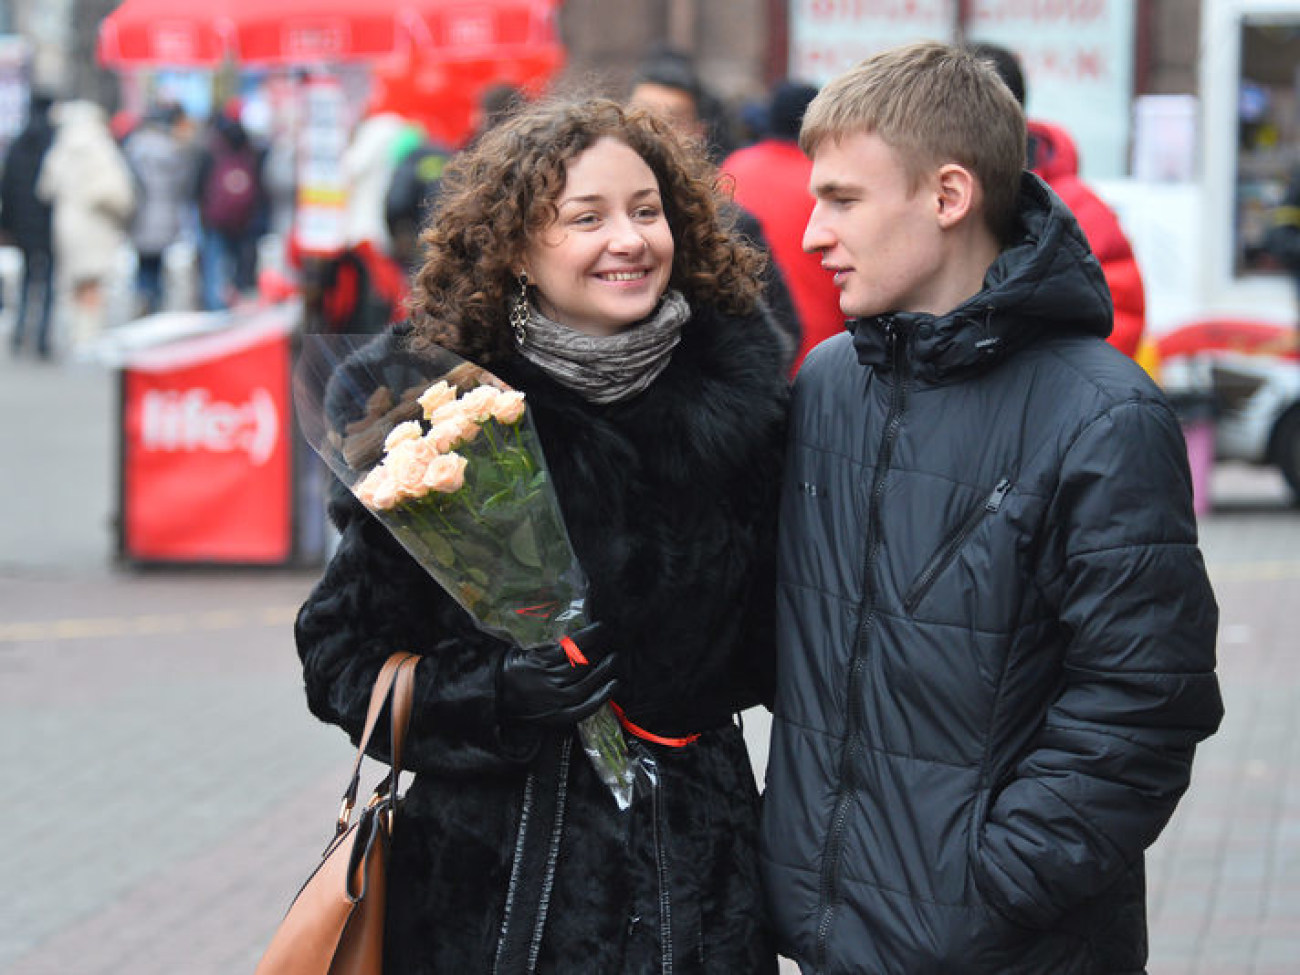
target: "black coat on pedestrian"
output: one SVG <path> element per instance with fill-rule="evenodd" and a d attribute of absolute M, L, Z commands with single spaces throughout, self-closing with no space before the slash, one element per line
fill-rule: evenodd
<path fill-rule="evenodd" d="M 682 749 L 646 744 L 660 780 L 656 796 L 620 813 L 569 734 L 545 735 L 502 723 L 495 680 L 506 644 L 482 632 L 351 496 L 335 497 L 331 514 L 343 534 L 338 550 L 299 615 L 296 631 L 310 709 L 356 738 L 362 724 L 369 687 L 383 659 L 396 649 L 422 653 L 406 764 L 417 773 L 398 819 L 391 868 L 386 971 L 399 975 L 486 973 L 771 973 L 776 963 L 763 920 L 756 854 L 759 796 L 735 712 L 770 699 L 773 656 L 773 559 L 775 504 L 783 446 L 785 387 L 776 334 L 761 317 L 735 318 L 697 307 L 666 369 L 643 394 L 606 406 L 593 406 L 519 357 L 493 364 L 495 374 L 526 393 L 574 547 L 590 583 L 587 616 L 604 624 L 619 658 L 617 700 L 633 722 L 662 736 L 702 735 Z M 393 355 L 403 347 L 402 331 L 385 344 Z"/>
<path fill-rule="evenodd" d="M 51 248 L 52 205 L 36 196 L 35 189 L 44 159 L 53 141 L 54 131 L 48 116 L 48 104 L 34 101 L 32 114 L 27 124 L 14 139 L 5 157 L 0 182 L 0 228 L 20 250 L 31 252 L 49 252 Z"/>
<path fill-rule="evenodd" d="M 1021 199 L 1022 235 L 989 268 L 982 291 L 947 315 L 900 314 L 858 321 L 809 355 L 795 384 L 779 543 L 778 688 L 764 808 L 763 866 L 780 948 L 821 975 L 1127 975 L 1144 971 L 1147 950 L 1143 858 L 1188 786 L 1195 745 L 1217 728 L 1223 711 L 1214 671 L 1217 609 L 1198 547 L 1188 463 L 1176 416 L 1146 373 L 1107 343 L 1111 308 L 1104 278 L 1070 213 L 1039 179 L 1025 175 Z"/>

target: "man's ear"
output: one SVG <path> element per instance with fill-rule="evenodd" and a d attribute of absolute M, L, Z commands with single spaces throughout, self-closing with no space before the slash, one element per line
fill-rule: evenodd
<path fill-rule="evenodd" d="M 956 225 L 973 213 L 976 207 L 979 194 L 979 185 L 973 174 L 966 168 L 954 163 L 949 163 L 941 167 L 938 171 L 935 183 L 936 216 L 942 229 L 948 229 Z"/>

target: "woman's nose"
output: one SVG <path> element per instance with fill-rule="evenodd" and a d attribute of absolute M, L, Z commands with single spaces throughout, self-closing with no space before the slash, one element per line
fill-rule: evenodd
<path fill-rule="evenodd" d="M 647 242 L 641 229 L 630 220 L 619 220 L 611 228 L 610 248 L 619 253 L 638 253 L 646 248 Z"/>

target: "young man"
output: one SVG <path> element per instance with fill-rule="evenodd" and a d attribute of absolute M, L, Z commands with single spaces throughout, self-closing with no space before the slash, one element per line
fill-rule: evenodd
<path fill-rule="evenodd" d="M 852 331 L 823 343 L 808 356 L 796 382 L 781 516 L 778 691 L 764 811 L 763 866 L 780 948 L 807 972 L 912 975 L 1116 975 L 1143 972 L 1146 955 L 1143 860 L 1188 785 L 1195 744 L 1216 730 L 1223 710 L 1213 669 L 1217 610 L 1198 548 L 1187 459 L 1177 420 L 1157 388 L 1133 362 L 1106 343 L 1112 312 L 1103 276 L 1068 209 L 1024 167 L 1025 121 L 1016 100 L 986 62 L 945 44 L 925 43 L 880 53 L 826 86 L 808 108 L 801 133 L 816 201 L 804 242 L 834 275 Z"/>

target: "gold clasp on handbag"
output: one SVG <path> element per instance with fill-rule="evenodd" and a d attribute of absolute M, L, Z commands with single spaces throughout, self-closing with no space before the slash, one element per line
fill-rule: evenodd
<path fill-rule="evenodd" d="M 343 834 L 348 828 L 354 806 L 354 801 L 350 796 L 345 796 L 342 802 L 336 826 L 336 837 Z"/>

